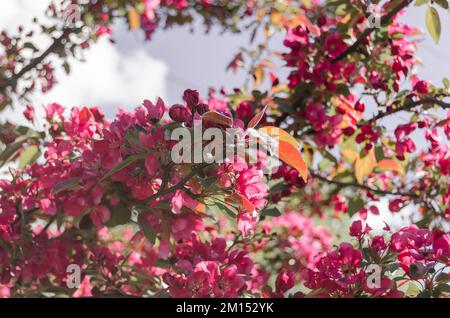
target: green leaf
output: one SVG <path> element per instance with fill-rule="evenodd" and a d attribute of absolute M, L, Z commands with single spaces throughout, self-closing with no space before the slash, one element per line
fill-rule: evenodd
<path fill-rule="evenodd" d="M 405 294 L 409 297 L 416 297 L 420 292 L 421 291 L 418 285 L 413 281 L 408 284 L 408 288 Z"/>
<path fill-rule="evenodd" d="M 354 216 L 353 215 L 364 207 L 365 203 L 363 199 L 358 197 L 350 199 L 347 211 L 350 216 Z"/>
<path fill-rule="evenodd" d="M 6 146 L 0 154 L 0 167 L 2 166 L 12 158 L 19 150 L 22 146 L 22 144 L 26 141 L 26 137 L 21 137 L 16 139 L 16 141 L 7 145 Z"/>
<path fill-rule="evenodd" d="M 69 64 L 68 62 L 64 62 L 63 65 L 62 64 L 64 70 L 66 74 L 69 74 L 71 69 Z"/>
<path fill-rule="evenodd" d="M 142 232 L 147 239 L 148 239 L 150 243 L 154 244 L 156 240 L 156 235 L 154 232 L 152 227 L 148 222 L 145 217 L 145 213 L 140 213 L 138 217 L 138 221 L 139 227 Z"/>
<path fill-rule="evenodd" d="M 384 159 L 384 154 L 383 147 L 381 146 L 376 146 L 375 149 L 375 153 L 376 161 L 378 162 Z"/>
<path fill-rule="evenodd" d="M 280 212 L 278 208 L 274 207 L 270 208 L 267 208 L 263 209 L 260 213 L 261 216 L 271 216 L 276 217 L 281 216 L 282 213 Z"/>
<path fill-rule="evenodd" d="M 450 80 L 448 78 L 444 78 L 442 81 L 445 88 L 448 89 L 449 89 L 450 85 Z"/>
<path fill-rule="evenodd" d="M 363 249 L 363 254 L 365 259 L 376 264 L 379 264 L 381 260 L 376 250 L 370 247 L 366 247 L 364 248 Z"/>
<path fill-rule="evenodd" d="M 111 176 L 115 173 L 127 167 L 133 163 L 138 160 L 144 159 L 146 156 L 146 154 L 135 154 L 137 155 L 132 155 L 128 157 L 124 160 L 122 161 L 104 175 L 100 181 L 101 182 L 105 180 Z"/>
<path fill-rule="evenodd" d="M 428 7 L 427 11 L 426 12 L 426 26 L 429 33 L 433 39 L 436 44 L 440 43 L 439 42 L 441 30 L 441 25 L 439 15 L 436 9 L 432 7 Z"/>
<path fill-rule="evenodd" d="M 236 213 L 234 212 L 227 206 L 226 205 L 219 202 L 216 202 L 215 204 L 219 210 L 220 211 L 224 211 L 227 215 L 228 216 L 233 220 L 237 219 L 236 218 Z"/>
<path fill-rule="evenodd" d="M 19 168 L 21 169 L 34 162 L 38 159 L 41 154 L 41 152 L 37 145 L 32 145 L 28 147 L 27 147 L 21 154 L 19 158 Z"/>
<path fill-rule="evenodd" d="M 121 205 L 118 205 L 114 206 L 110 206 L 109 209 L 111 213 L 111 217 L 109 221 L 108 221 L 106 225 L 110 227 L 112 227 L 128 223 L 130 221 L 132 212 L 131 209 L 125 206 Z"/>
<path fill-rule="evenodd" d="M 333 166 L 334 168 L 334 163 L 330 160 L 326 158 L 324 158 L 319 162 L 318 166 L 320 170 L 325 172 L 330 170 Z"/>
<path fill-rule="evenodd" d="M 415 4 L 414 5 L 418 7 L 419 6 L 421 6 L 429 2 L 429 0 L 416 0 Z"/>
<path fill-rule="evenodd" d="M 436 3 L 444 9 L 447 10 L 449 7 L 448 1 L 446 0 L 434 0 L 435 4 Z"/>
<path fill-rule="evenodd" d="M 72 178 L 65 180 L 58 183 L 53 187 L 52 192 L 51 190 L 52 195 L 59 193 L 59 192 L 71 189 L 75 189 L 79 187 L 79 184 L 80 178 Z"/>
<path fill-rule="evenodd" d="M 282 192 L 282 191 L 290 188 L 290 186 L 289 185 L 284 183 L 285 182 L 281 182 L 273 186 L 269 189 L 269 193 L 277 193 Z"/>
<path fill-rule="evenodd" d="M 443 283 L 450 283 L 450 273 L 448 273 L 442 272 L 442 274 L 441 272 L 437 278 L 436 277 L 436 282 Z"/>

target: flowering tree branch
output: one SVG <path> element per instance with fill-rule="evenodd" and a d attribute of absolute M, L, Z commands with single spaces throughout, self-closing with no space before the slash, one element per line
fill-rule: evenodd
<path fill-rule="evenodd" d="M 342 188 L 350 187 L 362 189 L 372 193 L 383 195 L 390 195 L 403 196 L 413 198 L 418 198 L 421 196 L 413 192 L 393 191 L 379 189 L 355 182 L 344 182 L 336 180 L 329 179 L 320 175 L 320 174 L 311 170 L 311 175 L 316 178 L 324 182 L 335 185 Z"/>
<path fill-rule="evenodd" d="M 29 64 L 23 67 L 20 71 L 15 74 L 13 74 L 10 78 L 6 79 L 4 83 L 0 85 L 0 90 L 3 90 L 9 87 L 14 87 L 19 79 L 20 79 L 29 72 L 44 61 L 47 57 L 53 53 L 58 49 L 59 49 L 64 40 L 68 38 L 70 34 L 74 33 L 80 29 L 70 28 L 65 28 L 60 36 L 56 38 L 48 48 L 38 56 L 32 59 Z"/>
<path fill-rule="evenodd" d="M 375 116 L 367 120 L 367 124 L 371 124 L 381 119 L 399 112 L 412 110 L 413 109 L 418 106 L 422 105 L 427 104 L 437 105 L 444 109 L 449 109 L 450 107 L 450 103 L 445 102 L 441 100 L 434 98 L 426 98 L 415 101 L 411 101 L 403 104 L 402 106 L 398 107 L 392 107 L 390 111 L 382 112 L 380 112 Z"/>
<path fill-rule="evenodd" d="M 357 38 L 353 44 L 347 48 L 340 54 L 332 60 L 332 64 L 343 59 L 348 55 L 356 51 L 360 45 L 364 42 L 367 37 L 377 29 L 377 27 L 369 27 L 364 30 Z M 381 18 L 380 23 L 381 26 L 385 26 L 390 23 L 393 17 L 412 2 L 412 0 L 402 0 L 389 12 Z"/>

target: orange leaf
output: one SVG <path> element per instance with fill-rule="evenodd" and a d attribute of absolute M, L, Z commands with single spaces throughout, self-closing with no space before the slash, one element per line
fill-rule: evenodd
<path fill-rule="evenodd" d="M 141 21 L 140 20 L 140 16 L 136 10 L 135 8 L 131 8 L 128 13 L 128 17 L 130 30 L 135 30 L 140 28 Z"/>
<path fill-rule="evenodd" d="M 401 175 L 404 175 L 405 173 L 404 168 L 397 162 L 393 160 L 388 159 L 384 159 L 377 163 L 377 168 L 381 169 L 385 169 L 390 170 L 396 172 Z"/>
<path fill-rule="evenodd" d="M 355 150 L 349 149 L 342 149 L 341 151 L 341 155 L 346 159 L 352 164 L 354 164 L 358 157 L 358 155 Z"/>
<path fill-rule="evenodd" d="M 204 213 L 206 212 L 206 208 L 204 204 L 200 202 L 199 201 L 197 205 L 194 209 L 195 212 L 200 213 Z"/>
<path fill-rule="evenodd" d="M 297 170 L 305 182 L 307 182 L 308 172 L 306 164 L 302 156 L 300 151 L 291 144 L 285 141 L 280 140 L 278 150 L 278 154 L 280 159 L 284 162 Z"/>
<path fill-rule="evenodd" d="M 260 64 L 255 69 L 253 73 L 254 81 L 254 83 L 253 84 L 255 89 L 259 88 L 262 84 L 264 80 L 265 73 L 264 69 L 264 65 Z"/>
<path fill-rule="evenodd" d="M 230 197 L 235 201 L 236 201 L 246 210 L 250 212 L 252 212 L 256 209 L 255 208 L 253 205 L 246 197 L 239 193 L 236 193 Z"/>

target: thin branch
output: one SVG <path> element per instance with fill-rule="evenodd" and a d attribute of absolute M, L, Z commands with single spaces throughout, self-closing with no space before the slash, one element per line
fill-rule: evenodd
<path fill-rule="evenodd" d="M 345 182 L 334 180 L 329 179 L 318 174 L 312 171 L 310 171 L 311 175 L 316 178 L 327 183 L 336 185 L 343 188 L 348 187 L 359 188 L 373 193 L 385 195 L 392 195 L 405 196 L 413 198 L 417 198 L 421 197 L 419 195 L 412 192 L 389 191 L 371 187 L 367 186 L 368 185 L 361 184 L 354 182 Z"/>
<path fill-rule="evenodd" d="M 368 27 L 358 36 L 356 41 L 350 46 L 335 58 L 332 61 L 332 63 L 336 63 L 337 61 L 341 60 L 350 54 L 356 51 L 360 45 L 371 33 L 375 31 L 377 27 Z M 382 17 L 381 17 L 380 21 L 380 25 L 383 26 L 387 25 L 396 14 L 404 8 L 408 6 L 413 0 L 405 0 L 402 1 L 388 13 Z"/>
<path fill-rule="evenodd" d="M 72 33 L 77 29 L 67 28 L 63 30 L 61 35 L 55 39 L 51 45 L 40 55 L 30 61 L 30 63 L 23 67 L 20 71 L 9 78 L 6 81 L 3 85 L 0 85 L 0 90 L 4 90 L 6 88 L 10 86 L 14 86 L 20 78 L 33 69 L 42 62 L 61 45 L 62 41 L 66 39 Z"/>
<path fill-rule="evenodd" d="M 149 203 L 161 196 L 174 192 L 174 191 L 182 189 L 189 180 L 200 172 L 210 164 L 202 163 L 204 164 L 201 164 L 184 177 L 180 182 L 175 185 L 171 187 L 166 189 L 165 186 L 160 188 L 159 191 L 148 198 L 143 202 L 148 203 Z"/>
<path fill-rule="evenodd" d="M 441 100 L 438 100 L 434 98 L 426 98 L 413 102 L 409 103 L 405 103 L 402 107 L 398 107 L 388 112 L 380 112 L 375 116 L 371 118 L 366 121 L 366 124 L 372 124 L 379 120 L 383 118 L 402 111 L 407 111 L 412 109 L 420 105 L 427 104 L 427 103 L 440 105 L 439 106 L 444 109 L 450 108 L 450 103 L 447 103 Z"/>

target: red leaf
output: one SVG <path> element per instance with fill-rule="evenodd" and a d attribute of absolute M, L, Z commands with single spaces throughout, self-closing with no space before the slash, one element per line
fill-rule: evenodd
<path fill-rule="evenodd" d="M 213 123 L 222 125 L 230 127 L 233 125 L 233 121 L 232 118 L 229 117 L 222 114 L 218 112 L 213 110 L 214 111 L 209 111 L 205 113 L 204 113 L 202 117 L 204 121 L 208 121 Z"/>
<path fill-rule="evenodd" d="M 253 205 L 246 197 L 239 193 L 235 193 L 231 198 L 238 202 L 244 209 L 250 212 L 252 212 L 256 209 L 255 208 Z"/>
<path fill-rule="evenodd" d="M 267 108 L 267 105 L 266 105 L 261 112 L 260 112 L 253 117 L 249 122 L 247 126 L 247 128 L 253 128 L 257 126 L 263 117 L 265 112 Z"/>

